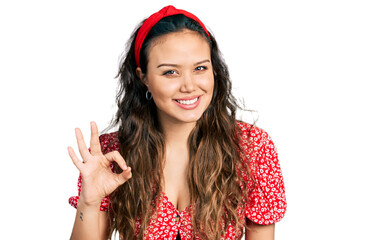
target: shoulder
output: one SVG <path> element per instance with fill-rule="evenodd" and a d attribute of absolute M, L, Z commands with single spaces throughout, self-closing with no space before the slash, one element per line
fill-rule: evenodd
<path fill-rule="evenodd" d="M 105 154 L 112 151 L 119 151 L 120 146 L 118 136 L 118 132 L 112 132 L 110 133 L 106 133 L 99 136 L 100 143 L 101 145 L 101 149 L 103 153 L 104 154 Z"/>
<path fill-rule="evenodd" d="M 272 144 L 272 140 L 268 133 L 264 130 L 261 128 L 251 124 L 240 121 L 237 121 L 237 124 L 240 130 L 240 142 L 243 147 L 250 147 L 257 148 L 267 144 Z"/>
<path fill-rule="evenodd" d="M 241 158 L 246 162 L 250 169 L 254 169 L 260 164 L 269 164 L 276 161 L 277 162 L 278 156 L 276 147 L 269 134 L 263 129 L 254 125 L 249 124 L 244 122 L 238 121 L 237 123 L 240 129 L 239 135 L 239 144 L 241 151 Z"/>
<path fill-rule="evenodd" d="M 239 136 L 241 149 L 242 147 L 241 157 L 245 162 L 248 168 L 246 172 L 241 172 L 247 184 L 248 193 L 246 201 L 245 211 L 247 218 L 258 224 L 272 224 L 279 221 L 284 216 L 286 209 L 286 205 L 285 190 L 282 173 L 276 149 L 272 140 L 265 130 L 250 124 L 238 121 L 237 123 L 240 129 Z M 247 174 L 251 173 L 251 177 Z"/>

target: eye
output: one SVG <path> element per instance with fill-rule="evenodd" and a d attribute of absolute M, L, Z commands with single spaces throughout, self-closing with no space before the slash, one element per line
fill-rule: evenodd
<path fill-rule="evenodd" d="M 167 71 L 166 71 L 162 74 L 165 75 L 171 75 L 177 73 L 173 70 L 169 70 Z"/>
<path fill-rule="evenodd" d="M 207 69 L 207 67 L 205 66 L 199 66 L 195 68 L 195 71 L 202 71 Z"/>

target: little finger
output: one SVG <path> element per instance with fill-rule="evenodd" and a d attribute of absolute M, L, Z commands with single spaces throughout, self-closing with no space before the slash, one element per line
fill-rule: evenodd
<path fill-rule="evenodd" d="M 79 158 L 77 156 L 74 151 L 71 147 L 68 147 L 68 152 L 71 159 L 73 163 L 77 168 L 80 172 L 81 172 L 81 171 L 83 164 Z"/>

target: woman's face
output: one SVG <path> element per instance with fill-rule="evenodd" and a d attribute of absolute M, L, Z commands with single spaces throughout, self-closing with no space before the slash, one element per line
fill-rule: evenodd
<path fill-rule="evenodd" d="M 148 88 L 158 109 L 158 116 L 162 124 L 191 123 L 196 122 L 202 115 L 209 105 L 212 99 L 214 84 L 214 79 L 211 60 L 210 47 L 206 40 L 196 32 L 188 30 L 168 34 L 160 37 L 153 41 L 150 48 L 147 68 L 147 72 L 144 76 L 138 68 L 139 76 Z"/>

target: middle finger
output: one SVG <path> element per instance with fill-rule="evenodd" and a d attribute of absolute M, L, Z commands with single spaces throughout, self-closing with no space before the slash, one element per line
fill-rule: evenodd
<path fill-rule="evenodd" d="M 91 122 L 91 135 L 90 146 L 90 150 L 91 154 L 101 154 L 101 146 L 99 140 L 98 132 L 98 128 L 95 122 Z"/>

